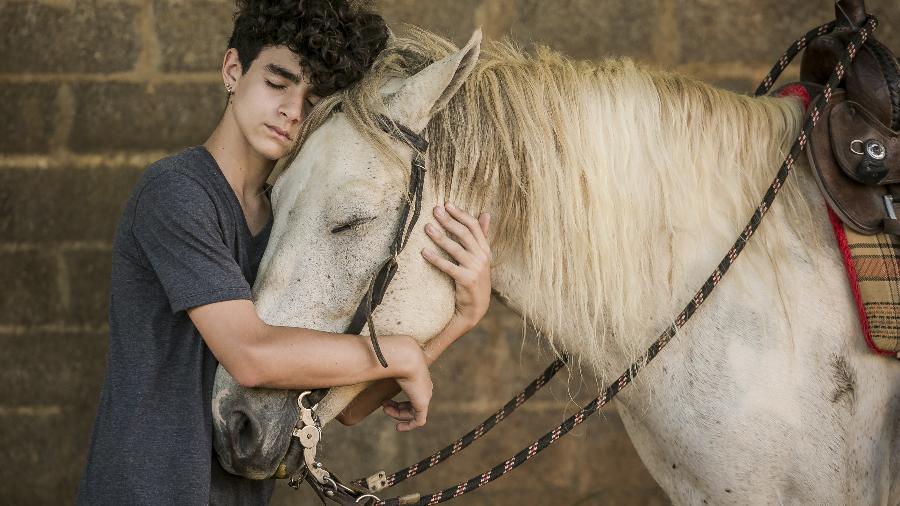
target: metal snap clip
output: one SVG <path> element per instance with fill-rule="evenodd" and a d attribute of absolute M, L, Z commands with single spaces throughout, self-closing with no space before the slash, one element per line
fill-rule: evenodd
<path fill-rule="evenodd" d="M 865 152 L 863 151 L 865 143 L 862 140 L 856 139 L 850 142 L 850 150 L 853 154 L 860 155 L 865 155 Z M 857 144 L 861 147 L 858 149 L 854 148 Z"/>
<path fill-rule="evenodd" d="M 298 408 L 303 409 L 316 410 L 318 403 L 308 408 L 304 405 L 303 401 L 307 396 L 312 394 L 312 391 L 307 390 L 303 392 L 299 395 L 297 400 Z"/>

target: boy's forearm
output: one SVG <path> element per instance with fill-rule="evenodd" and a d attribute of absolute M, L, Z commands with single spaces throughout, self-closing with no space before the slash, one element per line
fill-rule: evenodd
<path fill-rule="evenodd" d="M 414 345 L 411 338 L 400 336 L 383 336 L 379 340 L 382 350 L 388 358 L 389 368 L 384 368 L 378 363 L 367 337 L 354 335 L 336 334 L 305 329 L 271 326 L 267 325 L 262 336 L 258 336 L 248 350 L 247 361 L 254 365 L 251 369 L 256 371 L 256 375 L 250 382 L 254 386 L 287 389 L 307 389 L 340 386 L 404 376 L 408 373 L 407 369 L 412 359 L 410 350 Z"/>

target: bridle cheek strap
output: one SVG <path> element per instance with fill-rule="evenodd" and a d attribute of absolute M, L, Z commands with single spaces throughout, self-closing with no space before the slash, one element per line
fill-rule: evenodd
<path fill-rule="evenodd" d="M 429 143 L 425 138 L 402 125 L 381 114 L 378 118 L 378 125 L 383 131 L 412 148 L 414 153 L 412 158 L 409 184 L 398 221 L 397 229 L 389 249 L 389 255 L 381 264 L 371 281 L 358 307 L 350 324 L 345 331 L 346 334 L 359 334 L 364 327 L 368 328 L 373 349 L 381 366 L 387 368 L 388 364 L 380 347 L 375 330 L 372 314 L 381 302 L 394 275 L 398 268 L 397 258 L 405 247 L 421 212 L 421 204 L 426 169 L 423 154 L 427 149 Z M 317 403 L 327 395 L 329 388 L 312 390 L 309 400 L 313 404 Z"/>
<path fill-rule="evenodd" d="M 389 256 L 383 261 L 371 282 L 350 326 L 345 332 L 355 334 L 361 333 L 364 323 L 367 327 L 374 351 L 381 365 L 386 368 L 388 364 L 380 348 L 375 329 L 372 314 L 381 302 L 398 268 L 397 258 L 405 247 L 421 212 L 421 203 L 424 184 L 425 165 L 423 154 L 427 149 L 429 143 L 422 136 L 381 114 L 378 118 L 378 125 L 382 130 L 398 140 L 410 146 L 414 151 L 408 188 L 400 214 L 394 238 L 389 248 Z"/>

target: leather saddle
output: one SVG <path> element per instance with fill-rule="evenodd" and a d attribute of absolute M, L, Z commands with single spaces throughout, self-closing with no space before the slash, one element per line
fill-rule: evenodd
<path fill-rule="evenodd" d="M 900 105 L 900 65 L 894 54 L 882 43 L 870 36 L 846 71 L 845 78 L 825 108 L 809 139 L 808 157 L 817 181 L 829 205 L 845 225 L 863 234 L 887 233 L 900 235 Z M 834 5 L 839 22 L 833 33 L 814 39 L 802 54 L 800 79 L 804 84 L 825 85 L 855 29 L 863 24 L 867 17 L 862 0 L 841 0 Z"/>

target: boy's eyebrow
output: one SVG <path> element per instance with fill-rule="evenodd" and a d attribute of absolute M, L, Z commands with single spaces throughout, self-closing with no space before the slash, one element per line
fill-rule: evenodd
<path fill-rule="evenodd" d="M 296 84 L 300 83 L 303 80 L 301 75 L 294 74 L 287 69 L 279 65 L 272 63 L 265 66 L 267 71 L 271 72 L 291 81 Z"/>

